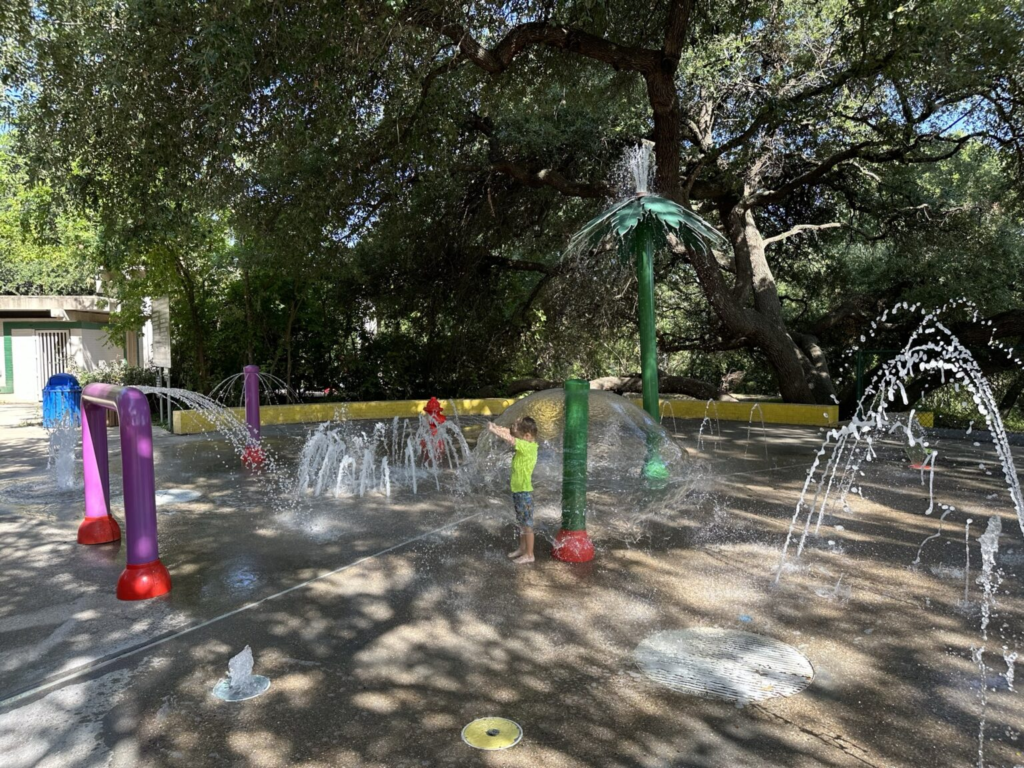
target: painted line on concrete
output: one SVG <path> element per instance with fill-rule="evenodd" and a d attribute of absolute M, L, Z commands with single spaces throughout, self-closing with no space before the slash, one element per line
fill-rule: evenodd
<path fill-rule="evenodd" d="M 260 606 L 268 602 L 309 586 L 315 583 L 436 534 L 452 529 L 485 513 L 481 511 L 358 559 L 336 569 L 326 572 L 276 593 L 200 623 L 144 642 L 138 645 L 82 665 L 59 677 L 45 681 L 0 700 L 0 709 L 49 690 L 58 687 L 70 681 L 194 632 Z"/>

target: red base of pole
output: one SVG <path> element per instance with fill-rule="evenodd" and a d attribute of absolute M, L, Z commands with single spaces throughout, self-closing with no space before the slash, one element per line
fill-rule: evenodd
<path fill-rule="evenodd" d="M 153 598 L 168 593 L 171 589 L 171 577 L 159 558 L 151 562 L 137 565 L 128 564 L 118 580 L 116 595 L 118 599 L 125 601 L 141 600 Z"/>
<path fill-rule="evenodd" d="M 242 463 L 248 469 L 253 470 L 261 468 L 266 459 L 263 449 L 258 445 L 249 445 L 244 450 L 242 456 Z"/>
<path fill-rule="evenodd" d="M 586 530 L 569 531 L 560 530 L 556 537 L 552 555 L 556 559 L 565 562 L 575 563 L 590 562 L 594 557 L 594 546 Z"/>
<path fill-rule="evenodd" d="M 77 538 L 78 543 L 89 545 L 108 543 L 120 540 L 121 532 L 117 521 L 110 515 L 98 517 L 86 517 L 81 523 L 78 529 Z"/>

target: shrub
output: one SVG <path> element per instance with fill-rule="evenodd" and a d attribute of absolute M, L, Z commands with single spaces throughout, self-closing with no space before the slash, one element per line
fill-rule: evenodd
<path fill-rule="evenodd" d="M 157 369 L 131 366 L 122 360 L 114 363 L 101 363 L 99 367 L 90 371 L 74 366 L 68 372 L 76 377 L 83 388 L 87 384 L 98 382 L 121 386 L 155 386 L 157 381 Z"/>

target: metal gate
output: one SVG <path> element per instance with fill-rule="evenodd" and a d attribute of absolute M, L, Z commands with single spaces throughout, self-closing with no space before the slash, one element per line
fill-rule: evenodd
<path fill-rule="evenodd" d="M 38 370 L 38 385 L 36 389 L 38 393 L 45 386 L 49 378 L 54 374 L 66 372 L 69 364 L 68 352 L 70 333 L 66 330 L 47 331 L 37 330 L 36 335 Z"/>

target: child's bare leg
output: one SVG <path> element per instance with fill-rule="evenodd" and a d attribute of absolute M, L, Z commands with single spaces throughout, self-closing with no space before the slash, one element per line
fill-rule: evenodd
<path fill-rule="evenodd" d="M 518 557 L 513 561 L 520 564 L 530 563 L 534 562 L 534 533 L 532 527 L 522 526 L 520 536 L 520 549 L 523 553 Z"/>
<path fill-rule="evenodd" d="M 519 529 L 520 533 L 519 538 L 519 545 L 515 551 L 508 553 L 508 558 L 515 560 L 523 555 L 525 551 L 523 544 L 523 532 L 524 530 L 521 526 Z"/>

